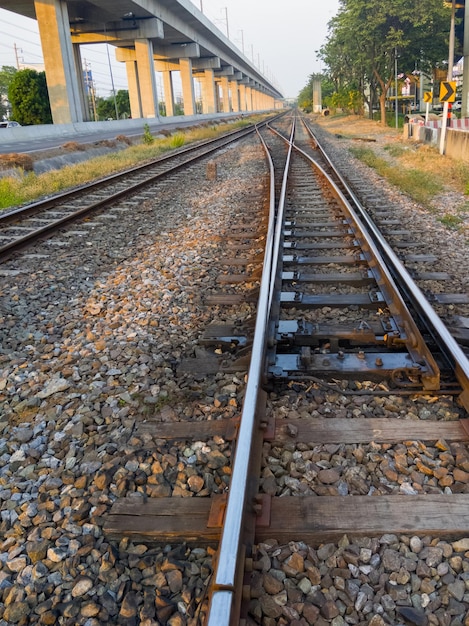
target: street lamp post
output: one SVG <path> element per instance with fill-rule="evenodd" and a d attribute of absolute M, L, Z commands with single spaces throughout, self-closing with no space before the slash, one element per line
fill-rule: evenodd
<path fill-rule="evenodd" d="M 398 74 L 397 53 L 397 48 L 395 48 L 395 69 L 394 67 L 395 75 L 395 124 L 396 130 L 398 127 Z"/>
<path fill-rule="evenodd" d="M 116 116 L 116 120 L 119 120 L 119 115 L 115 88 L 112 67 L 109 49 L 109 45 L 107 41 L 106 23 L 104 23 L 104 32 L 106 39 L 106 48 L 110 75 L 114 104 Z"/>
<path fill-rule="evenodd" d="M 455 16 L 456 0 L 451 0 L 451 18 L 450 27 L 449 50 L 448 63 L 447 80 L 448 82 L 452 81 L 453 75 L 454 52 L 455 42 Z M 443 107 L 443 115 L 440 139 L 440 144 L 439 151 L 442 156 L 445 152 L 445 148 L 446 132 L 449 104 L 446 100 Z"/>

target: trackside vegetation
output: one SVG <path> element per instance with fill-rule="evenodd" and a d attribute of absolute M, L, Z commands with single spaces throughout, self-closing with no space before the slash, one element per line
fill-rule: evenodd
<path fill-rule="evenodd" d="M 333 108 L 340 107 L 348 112 L 362 114 L 367 110 L 371 118 L 374 109 L 379 111 L 382 125 L 386 125 L 386 103 L 398 80 L 398 96 L 406 79 L 418 83 L 425 77 L 432 78 L 434 68 L 444 69 L 448 64 L 448 41 L 450 26 L 450 8 L 441 0 L 427 0 L 423 2 L 410 2 L 404 0 L 340 0 L 338 13 L 328 22 L 329 32 L 326 42 L 317 53 L 325 69 L 322 75 L 323 105 Z M 312 77 L 299 96 L 299 102 L 302 107 L 312 101 Z M 461 51 L 462 43 L 457 40 L 456 55 Z"/>
<path fill-rule="evenodd" d="M 152 137 L 149 129 L 144 132 L 142 143 L 117 151 L 105 156 L 97 157 L 81 163 L 64 167 L 60 170 L 52 171 L 38 175 L 21 167 L 16 167 L 13 175 L 8 175 L 0 178 L 0 209 L 4 209 L 19 205 L 87 183 L 151 160 L 165 153 L 190 143 L 216 137 L 231 130 L 248 125 L 262 118 L 253 116 L 249 118 L 215 126 L 200 127 L 186 130 L 179 130 L 174 134 L 167 137 Z M 0 166 L 3 159 L 0 155 Z M 151 136 L 154 141 L 148 141 Z"/>

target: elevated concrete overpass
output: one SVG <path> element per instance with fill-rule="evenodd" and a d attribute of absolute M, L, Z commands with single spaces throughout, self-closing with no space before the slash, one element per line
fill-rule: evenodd
<path fill-rule="evenodd" d="M 132 118 L 159 118 L 158 98 L 164 99 L 168 117 L 174 114 L 173 71 L 180 72 L 185 116 L 196 114 L 194 76 L 201 82 L 203 113 L 250 111 L 278 108 L 282 95 L 236 47 L 188 0 L 0 0 L 0 7 L 37 20 L 42 46 L 48 88 L 54 124 L 65 124 L 88 121 L 90 116 L 84 82 L 80 50 L 80 44 L 108 43 L 116 47 L 116 60 L 125 63 L 131 107 Z M 157 94 L 155 71 L 163 72 L 164 94 Z"/>

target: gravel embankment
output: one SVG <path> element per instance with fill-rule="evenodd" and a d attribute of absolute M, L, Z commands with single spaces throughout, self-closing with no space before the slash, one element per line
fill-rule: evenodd
<path fill-rule="evenodd" d="M 204 294 L 222 290 L 215 280 L 221 271 L 216 262 L 224 249 L 224 232 L 244 214 L 263 207 L 265 165 L 257 142 L 246 146 L 233 148 L 217 158 L 218 181 L 207 181 L 203 164 L 167 181 L 97 219 L 83 223 L 1 267 L 0 274 L 1 349 L 0 354 L 0 489 L 2 542 L 0 546 L 0 624 L 59 624 L 96 626 L 110 623 L 194 625 L 204 602 L 212 569 L 211 550 L 169 546 L 161 548 L 108 541 L 101 530 L 107 513 L 116 498 L 174 496 L 202 496 L 225 490 L 229 480 L 231 448 L 224 440 L 170 443 L 157 439 L 153 444 L 137 434 L 139 422 L 155 420 L 155 438 L 159 421 L 223 419 L 236 415 L 243 399 L 244 375 L 201 376 L 177 373 L 181 359 L 193 356 L 200 335 L 211 320 L 248 319 L 253 312 L 251 305 L 215 310 L 203 305 Z"/>

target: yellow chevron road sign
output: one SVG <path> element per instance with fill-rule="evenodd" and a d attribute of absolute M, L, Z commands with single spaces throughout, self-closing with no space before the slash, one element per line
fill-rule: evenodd
<path fill-rule="evenodd" d="M 449 81 L 445 82 L 443 81 L 440 85 L 440 92 L 439 96 L 441 102 L 454 102 L 456 98 L 456 81 Z"/>

